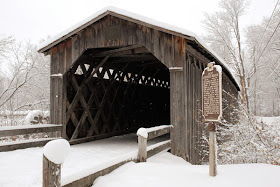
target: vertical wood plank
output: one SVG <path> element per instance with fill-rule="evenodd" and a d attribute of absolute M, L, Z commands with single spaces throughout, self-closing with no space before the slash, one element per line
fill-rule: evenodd
<path fill-rule="evenodd" d="M 43 187 L 61 187 L 61 164 L 56 164 L 50 161 L 43 155 Z"/>
<path fill-rule="evenodd" d="M 63 122 L 63 115 L 66 114 L 62 111 L 64 111 L 63 104 L 63 82 L 62 77 L 57 79 L 58 88 L 57 95 L 58 96 L 57 99 L 58 100 L 57 103 L 58 107 L 57 112 L 58 117 L 57 122 L 58 124 L 62 124 Z M 65 43 L 61 43 L 59 46 L 59 58 L 58 67 L 59 67 L 57 72 L 63 74 L 64 74 L 66 70 L 66 61 L 65 54 L 66 56 L 65 49 Z"/>
<path fill-rule="evenodd" d="M 51 100 L 50 111 L 51 117 L 50 115 L 51 120 L 50 120 L 52 124 L 57 124 L 57 109 L 58 105 L 57 96 L 58 92 L 57 94 L 58 88 L 57 81 L 56 79 L 51 77 L 51 96 L 50 94 Z M 51 76 L 52 74 L 56 74 L 58 73 L 59 63 L 59 55 L 58 48 L 56 47 L 52 49 L 51 58 Z"/>
<path fill-rule="evenodd" d="M 173 124 L 173 128 L 172 128 L 170 133 L 171 143 L 171 153 L 175 155 L 176 155 L 176 147 L 177 142 L 175 140 L 176 133 L 177 127 L 175 123 L 175 111 L 176 109 L 174 105 L 175 89 L 176 88 L 175 75 L 174 73 L 170 72 L 170 121 L 172 126 Z"/>
<path fill-rule="evenodd" d="M 184 101 L 183 99 L 184 105 L 184 123 L 182 131 L 183 135 L 184 138 L 182 143 L 184 148 L 184 157 L 182 157 L 186 160 L 188 160 L 189 151 L 188 148 L 188 142 L 189 144 L 187 130 L 188 130 L 187 125 L 188 127 L 188 105 L 187 101 L 188 95 L 188 61 L 185 61 L 187 62 L 183 64 L 184 76 L 184 86 L 183 84 L 184 90 Z"/>
<path fill-rule="evenodd" d="M 191 61 L 190 56 L 188 56 L 187 67 L 188 65 L 187 82 L 187 90 L 188 88 L 187 94 L 188 92 L 187 97 L 187 130 L 188 146 L 188 161 L 190 161 L 191 151 L 191 116 L 192 118 L 191 113 L 192 109 L 190 104 L 191 100 L 191 78 L 192 80 L 191 73 L 191 65 L 190 67 Z"/>
<path fill-rule="evenodd" d="M 77 59 L 79 55 L 79 42 L 78 35 L 76 35 L 72 37 L 72 63 L 74 63 Z"/>
<path fill-rule="evenodd" d="M 191 91 L 190 89 L 190 95 L 191 95 L 190 99 L 190 103 L 189 103 L 191 110 L 191 114 L 190 131 L 190 142 L 191 144 L 190 161 L 193 165 L 194 161 L 193 162 L 194 149 L 194 74 L 195 76 L 194 72 L 194 68 L 193 64 L 194 59 L 192 58 L 191 57 L 191 62 L 190 66 L 191 71 L 190 76 L 191 76 L 190 85 L 191 83 L 190 87 Z"/>
<path fill-rule="evenodd" d="M 147 156 L 147 138 L 143 137 L 140 135 L 138 135 L 138 158 L 139 162 L 146 162 Z"/>

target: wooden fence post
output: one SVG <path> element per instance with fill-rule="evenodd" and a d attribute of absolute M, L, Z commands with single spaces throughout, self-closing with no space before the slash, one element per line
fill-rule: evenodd
<path fill-rule="evenodd" d="M 66 158 L 68 154 L 70 149 L 70 145 L 68 141 L 64 139 L 57 139 L 59 140 L 54 140 L 47 143 L 44 148 L 43 157 L 43 181 L 42 183 L 43 187 L 61 187 L 61 165 L 64 161 Z"/>
<path fill-rule="evenodd" d="M 146 162 L 147 156 L 147 138 L 144 137 L 140 135 L 138 135 L 138 156 L 139 162 Z"/>
<path fill-rule="evenodd" d="M 43 187 L 61 187 L 61 164 L 56 164 L 52 162 L 45 157 L 45 155 L 43 155 Z"/>

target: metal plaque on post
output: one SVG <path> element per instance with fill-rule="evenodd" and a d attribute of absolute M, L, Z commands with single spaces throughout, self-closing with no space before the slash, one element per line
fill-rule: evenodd
<path fill-rule="evenodd" d="M 205 121 L 220 121 L 220 120 L 222 116 L 222 70 L 221 66 L 217 65 L 214 65 L 214 63 L 209 63 L 207 67 L 208 68 L 205 68 L 202 74 L 202 112 L 205 119 Z"/>

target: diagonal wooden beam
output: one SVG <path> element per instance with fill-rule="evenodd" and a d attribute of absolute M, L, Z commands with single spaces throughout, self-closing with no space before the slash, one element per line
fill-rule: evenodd
<path fill-rule="evenodd" d="M 74 112 L 73 111 L 70 115 L 68 120 L 67 121 L 66 125 L 67 125 L 70 118 L 71 118 L 73 125 L 76 127 L 78 123 L 78 120 Z M 69 103 L 68 99 L 66 99 L 66 106 L 69 107 L 70 105 L 70 101 Z"/>
<path fill-rule="evenodd" d="M 78 136 L 78 134 L 87 117 L 89 118 L 89 116 L 91 116 L 89 109 L 94 100 L 94 93 L 92 93 L 87 104 L 86 109 L 85 107 L 81 118 L 80 119 L 80 120 L 77 125 L 75 131 L 74 131 L 70 140 L 70 141 L 77 138 Z"/>
<path fill-rule="evenodd" d="M 104 63 L 108 60 L 109 56 L 106 56 L 94 70 L 94 71 L 90 73 L 90 74 L 81 84 L 81 85 L 77 91 L 75 96 L 68 109 L 66 116 L 70 116 L 70 115 L 73 111 L 79 100 L 81 95 L 84 88 L 87 84 L 92 78 L 93 76 Z M 73 83 L 73 78 L 75 77 L 72 77 L 72 81 Z"/>
<path fill-rule="evenodd" d="M 116 82 L 117 78 L 115 79 L 112 80 L 114 81 L 111 81 L 111 83 L 107 88 L 101 102 L 99 106 L 99 108 L 94 118 L 94 122 L 91 126 L 88 132 L 88 137 L 92 136 L 92 135 L 94 131 L 94 129 L 96 125 L 103 110 L 103 107 L 107 98 L 109 92 L 115 82 Z M 123 69 L 126 69 L 128 65 L 128 63 L 127 63 Z M 118 77 L 120 77 L 121 72 L 120 74 L 119 72 Z M 114 76 L 112 77 L 113 79 L 114 77 Z"/>
<path fill-rule="evenodd" d="M 88 72 L 87 71 L 84 64 L 82 63 L 81 62 L 80 66 L 82 70 L 84 75 Z"/>
<path fill-rule="evenodd" d="M 119 90 L 120 87 L 122 82 L 123 82 L 123 78 L 119 80 L 120 84 L 119 82 L 117 89 L 115 91 L 114 96 L 109 108 L 108 117 L 108 121 L 111 117 L 113 113 L 114 115 L 114 112 L 112 112 L 113 106 L 116 100 Z M 126 74 L 127 72 L 126 70 L 128 66 L 128 63 L 118 74 L 118 76 L 119 78 L 121 73 Z M 105 133 L 105 132 L 107 128 L 107 126 L 103 126 L 101 130 L 101 133 Z"/>

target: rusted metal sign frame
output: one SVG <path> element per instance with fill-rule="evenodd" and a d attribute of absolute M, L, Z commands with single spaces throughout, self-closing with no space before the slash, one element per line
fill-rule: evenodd
<path fill-rule="evenodd" d="M 216 63 L 211 62 L 213 63 L 209 63 L 207 67 L 204 70 L 202 74 L 202 114 L 206 122 L 212 121 L 217 122 L 221 120 L 222 116 L 222 70 L 221 66 L 217 65 L 213 65 Z M 206 115 L 205 117 L 204 106 L 205 108 L 204 99 L 204 76 L 207 70 L 208 72 L 213 71 L 214 71 L 214 69 L 218 72 L 219 76 L 218 75 L 219 97 L 219 116 L 218 114 L 217 118 L 208 118 Z"/>

